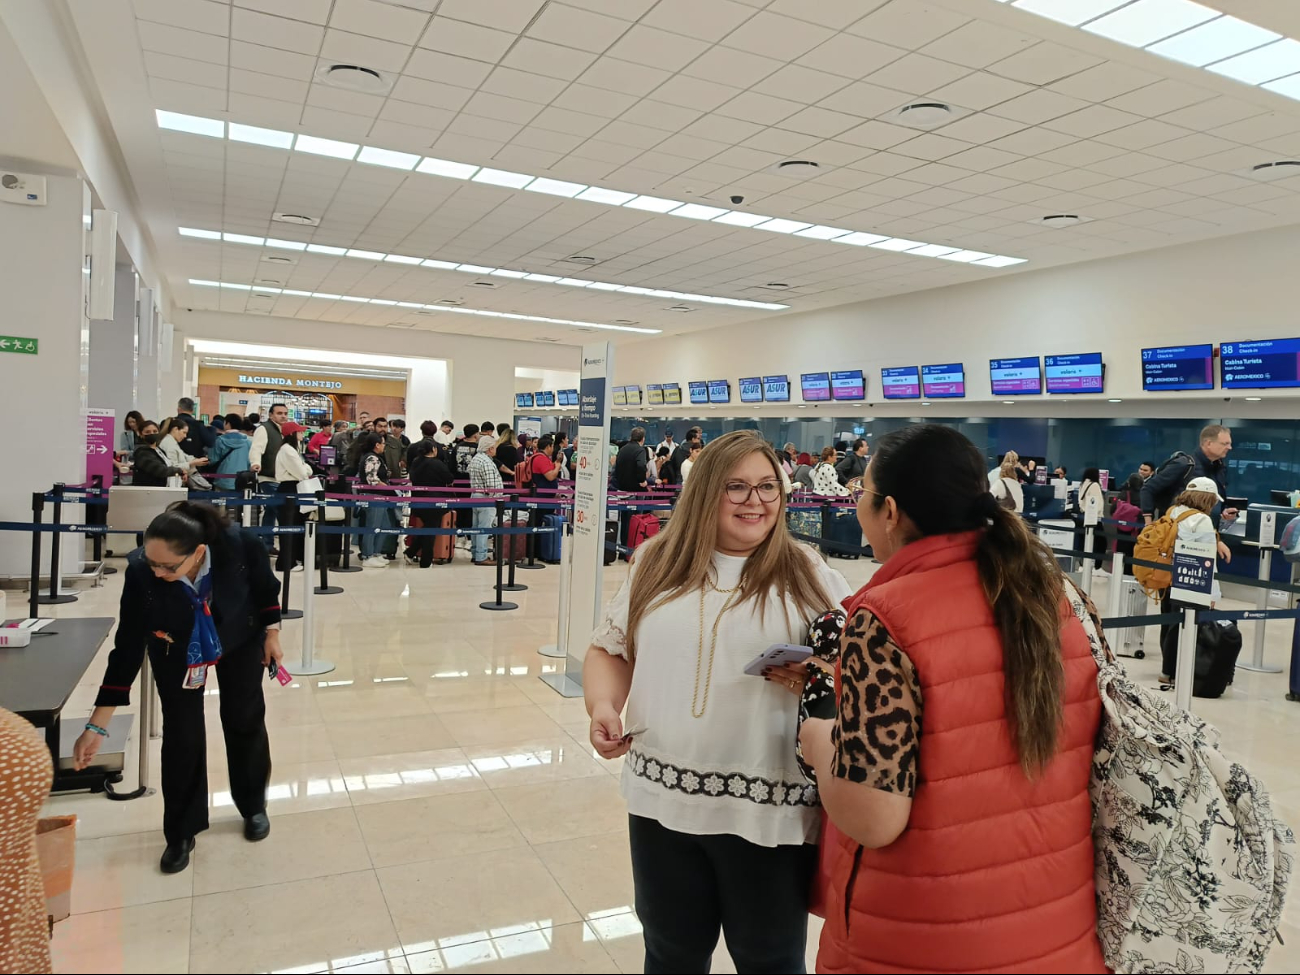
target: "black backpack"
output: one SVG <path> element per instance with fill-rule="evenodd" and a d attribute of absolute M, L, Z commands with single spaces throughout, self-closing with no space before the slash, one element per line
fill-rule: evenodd
<path fill-rule="evenodd" d="M 1190 479 L 1196 462 L 1191 455 L 1183 451 L 1176 451 L 1161 464 L 1152 478 L 1162 483 L 1171 472 L 1178 471 L 1178 476 L 1170 480 L 1170 486 L 1153 497 L 1156 513 L 1160 513 L 1171 507 L 1178 495 L 1182 493 Z"/>

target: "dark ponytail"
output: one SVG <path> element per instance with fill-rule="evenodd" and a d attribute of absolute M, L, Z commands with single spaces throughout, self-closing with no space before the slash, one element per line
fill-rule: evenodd
<path fill-rule="evenodd" d="M 1000 506 L 990 494 L 983 458 L 973 444 L 955 428 L 918 423 L 882 437 L 875 445 L 870 471 L 876 493 L 872 499 L 877 509 L 888 495 L 911 520 L 922 537 L 984 529 L 976 554 L 978 571 L 1001 637 L 1007 711 L 1015 732 L 1018 755 L 1026 776 L 1040 772 L 1055 755 L 1063 718 L 1064 670 L 1061 654 L 1063 579 L 1054 557 L 1015 513 Z"/>
<path fill-rule="evenodd" d="M 167 509 L 152 520 L 145 532 L 145 541 L 153 539 L 164 541 L 178 555 L 188 555 L 194 552 L 200 544 L 212 545 L 231 525 L 224 511 L 204 502 L 182 500 L 169 505 Z"/>

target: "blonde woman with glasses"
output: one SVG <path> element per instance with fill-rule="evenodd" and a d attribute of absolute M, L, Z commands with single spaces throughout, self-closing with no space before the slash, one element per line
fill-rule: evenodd
<path fill-rule="evenodd" d="M 707 972 L 721 931 L 739 972 L 804 972 L 808 897 L 819 821 L 817 795 L 800 774 L 794 751 L 798 698 L 789 692 L 802 680 L 802 671 L 772 670 L 762 678 L 743 674 L 745 664 L 774 644 L 804 644 L 811 624 L 850 593 L 846 580 L 788 534 L 779 460 L 768 444 L 749 431 L 737 431 L 711 442 L 698 456 L 668 527 L 638 551 L 627 581 L 609 605 L 585 659 L 584 686 L 592 746 L 607 760 L 626 755 L 621 784 L 628 804 L 636 906 L 645 934 L 645 972 Z"/>

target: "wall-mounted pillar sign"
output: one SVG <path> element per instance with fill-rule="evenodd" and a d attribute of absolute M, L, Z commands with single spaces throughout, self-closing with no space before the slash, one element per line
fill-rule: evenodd
<path fill-rule="evenodd" d="M 39 354 L 39 340 L 35 338 L 4 335 L 0 335 L 0 353 L 19 354 L 29 354 L 34 355 Z"/>
<path fill-rule="evenodd" d="M 1212 603 L 1217 551 L 1217 538 L 1211 531 L 1178 537 L 1173 557 L 1170 598 L 1207 607 Z"/>
<path fill-rule="evenodd" d="M 94 475 L 101 475 L 103 486 L 108 489 L 113 482 L 115 411 L 106 409 L 86 409 L 86 483 L 90 483 Z"/>
<path fill-rule="evenodd" d="M 560 627 L 559 649 L 565 651 L 565 669 L 563 673 L 544 675 L 543 679 L 567 698 L 582 695 L 582 668 L 590 638 L 603 607 L 603 576 L 612 390 L 608 381 L 613 371 L 613 347 L 608 342 L 583 346 L 579 398 L 578 436 L 575 451 L 577 466 L 574 479 L 575 500 L 573 518 L 572 557 L 570 561 L 569 606 Z"/>

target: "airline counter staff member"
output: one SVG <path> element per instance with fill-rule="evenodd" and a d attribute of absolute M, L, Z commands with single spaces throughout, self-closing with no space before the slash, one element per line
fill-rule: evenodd
<path fill-rule="evenodd" d="M 161 767 L 164 836 L 167 844 L 159 865 L 164 873 L 177 873 L 187 868 L 196 835 L 209 826 L 203 685 L 209 668 L 214 666 L 220 685 L 219 701 L 232 798 L 244 821 L 244 835 L 250 842 L 264 839 L 271 829 L 266 813 L 266 792 L 271 766 L 262 683 L 270 666 L 279 667 L 280 588 L 261 539 L 232 526 L 217 508 L 201 502 L 179 501 L 155 518 L 146 530 L 143 548 L 133 553 L 126 572 L 116 636 L 93 712 L 74 748 L 74 766 L 81 770 L 93 760 L 115 708 L 129 703 L 130 689 L 148 651 L 163 715 Z"/>

